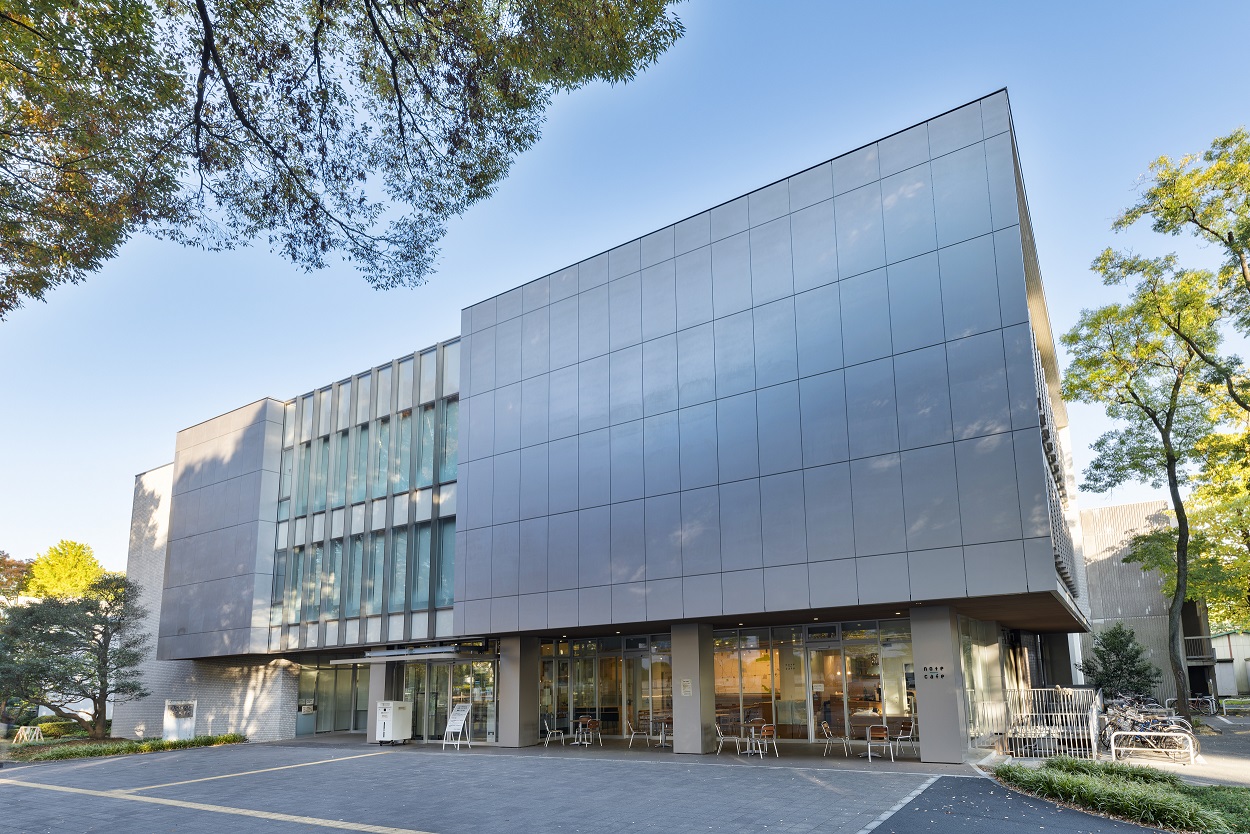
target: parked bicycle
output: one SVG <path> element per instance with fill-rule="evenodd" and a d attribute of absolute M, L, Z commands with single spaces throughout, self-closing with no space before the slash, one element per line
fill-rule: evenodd
<path fill-rule="evenodd" d="M 1100 733 L 1100 743 L 1103 749 L 1110 750 L 1112 735 L 1117 732 L 1129 734 L 1120 737 L 1116 744 L 1117 753 L 1129 751 L 1124 748 L 1156 752 L 1177 760 L 1188 758 L 1190 745 L 1196 756 L 1200 750 L 1200 744 L 1189 722 L 1179 716 L 1167 715 L 1147 709 L 1162 709 L 1155 703 L 1153 708 L 1146 706 L 1148 700 L 1137 697 L 1129 697 L 1109 701 L 1106 705 L 1104 724 Z"/>
<path fill-rule="evenodd" d="M 1190 710 L 1202 713 L 1208 715 L 1215 715 L 1219 707 L 1217 701 L 1213 696 L 1207 695 L 1196 695 L 1188 698 L 1187 701 Z M 1166 701 L 1164 706 L 1171 707 L 1179 700 L 1174 698 Z"/>

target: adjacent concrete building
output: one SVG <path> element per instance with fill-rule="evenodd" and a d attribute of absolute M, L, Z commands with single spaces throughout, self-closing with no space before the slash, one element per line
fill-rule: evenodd
<path fill-rule="evenodd" d="M 264 400 L 178 433 L 173 467 L 139 476 L 131 562 L 159 602 L 158 653 L 149 666 L 197 677 L 152 697 L 195 702 L 235 730 L 247 721 L 211 694 L 219 678 L 256 695 L 277 718 L 255 723 L 260 738 L 330 730 L 370 731 L 377 700 L 412 701 L 416 736 L 441 738 L 451 706 L 467 702 L 472 737 L 518 747 L 591 715 L 608 735 L 664 728 L 678 753 L 714 750 L 715 730 L 766 722 L 793 743 L 823 740 L 822 723 L 862 738 L 865 725 L 917 723 L 925 760 L 959 761 L 984 711 L 1009 689 L 1072 682 L 1070 635 L 1089 629 L 1088 599 L 1056 359 L 1005 90 L 464 309 L 460 336 L 286 401 Z M 118 725 L 138 727 L 142 705 L 118 707 Z"/>

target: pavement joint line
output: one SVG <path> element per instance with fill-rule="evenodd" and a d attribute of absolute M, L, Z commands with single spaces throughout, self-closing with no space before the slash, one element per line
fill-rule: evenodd
<path fill-rule="evenodd" d="M 131 788 L 117 789 L 116 793 L 128 793 L 197 783 L 284 770 L 332 763 L 387 754 L 392 751 L 378 752 L 348 756 L 282 766 L 278 766 L 236 773 L 232 773 L 200 778 Z"/>
<path fill-rule="evenodd" d="M 925 790 L 941 777 L 935 774 L 911 793 L 888 810 L 880 815 L 866 826 L 860 830 L 857 834 L 867 834 L 875 829 L 916 798 Z"/>
<path fill-rule="evenodd" d="M 979 777 L 958 773 L 940 774 L 906 771 L 885 771 L 865 768 L 859 769 L 786 765 L 768 765 L 746 762 L 734 764 L 696 761 L 684 762 L 676 759 L 668 761 L 629 759 L 597 757 L 586 759 L 601 762 L 665 765 L 679 766 L 684 765 L 704 767 L 747 767 L 789 771 L 794 770 L 805 770 L 821 772 L 856 773 L 870 773 L 876 775 L 888 775 L 929 777 L 974 778 Z M 490 758 L 515 758 L 538 759 L 548 761 L 573 761 L 573 756 L 537 756 L 522 754 L 490 753 Z M 416 753 L 413 755 L 443 755 L 441 751 L 434 750 L 427 753 Z"/>
<path fill-rule="evenodd" d="M 1221 716 L 1214 716 L 1218 719 L 1231 726 L 1234 726 L 1234 723 L 1230 721 L 1225 717 Z"/>
<path fill-rule="evenodd" d="M 277 822 L 284 822 L 371 834 L 433 834 L 425 831 L 295 815 L 172 799 L 136 795 L 114 790 L 103 791 L 55 785 L 40 784 L 18 780 L 0 779 L 0 783 L 35 789 L 166 806 L 261 819 Z"/>

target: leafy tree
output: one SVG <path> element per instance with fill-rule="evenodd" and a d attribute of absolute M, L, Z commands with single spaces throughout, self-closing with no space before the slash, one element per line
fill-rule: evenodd
<path fill-rule="evenodd" d="M 1093 637 L 1092 655 L 1075 665 L 1096 687 L 1100 688 L 1109 696 L 1150 694 L 1161 679 L 1161 671 L 1144 657 L 1146 649 L 1136 639 L 1134 630 L 1119 621 L 1111 628 Z"/>
<path fill-rule="evenodd" d="M 48 708 L 57 716 L 78 722 L 94 739 L 107 736 L 106 705 L 111 698 L 117 704 L 149 695 L 142 684 L 137 667 L 149 638 L 142 628 L 146 612 L 138 603 L 139 587 L 121 575 L 104 574 L 91 583 L 83 596 L 76 598 L 52 597 L 10 608 L 0 624 L 0 690 L 27 702 Z M 88 717 L 83 717 L 77 710 L 81 704 L 89 704 Z"/>
<path fill-rule="evenodd" d="M 1062 337 L 1072 359 L 1063 379 L 1064 398 L 1103 406 L 1120 427 L 1099 437 L 1093 445 L 1095 457 L 1085 472 L 1084 489 L 1100 493 L 1132 480 L 1168 488 L 1177 522 L 1174 552 L 1175 589 L 1169 604 L 1170 664 L 1182 710 L 1187 713 L 1188 684 L 1184 657 L 1181 615 L 1187 591 L 1191 531 L 1182 489 L 1195 467 L 1201 464 L 1201 444 L 1215 431 L 1218 420 L 1209 390 L 1201 384 L 1200 373 L 1203 367 L 1194 347 L 1174 334 L 1173 324 L 1183 328 L 1203 348 L 1216 349 L 1220 335 L 1202 307 L 1178 302 L 1166 308 L 1167 322 L 1147 290 L 1138 290 L 1127 305 L 1114 304 L 1092 311 L 1083 311 L 1076 326 Z M 1100 272 L 1106 265 L 1098 259 L 1092 268 Z"/>
<path fill-rule="evenodd" d="M 208 249 L 232 248 L 260 238 L 301 268 L 317 269 L 335 252 L 354 262 L 374 287 L 417 286 L 428 277 L 446 221 L 492 193 L 518 155 L 537 141 L 546 109 L 555 95 L 595 81 L 626 82 L 655 61 L 684 31 L 666 0 L 176 0 L 81 0 L 70 6 L 54 0 L 30 0 L 0 13 L 0 202 L 0 316 L 61 283 L 78 281 L 105 262 L 132 233 L 143 231 Z"/>
<path fill-rule="evenodd" d="M 62 540 L 40 555 L 31 563 L 24 591 L 27 595 L 41 597 L 72 597 L 81 595 L 104 573 L 90 546 L 67 540 Z"/>
<path fill-rule="evenodd" d="M 1149 219 L 1155 232 L 1173 235 L 1189 234 L 1221 250 L 1225 259 L 1212 284 L 1210 302 L 1213 313 L 1244 335 L 1250 335 L 1250 134 L 1243 128 L 1216 139 L 1203 155 L 1187 155 L 1175 161 L 1163 155 L 1153 163 L 1140 200 L 1115 220 L 1114 229 L 1124 229 L 1143 219 Z M 1241 356 L 1224 355 L 1203 342 L 1200 331 L 1189 331 L 1184 321 L 1166 321 L 1177 337 L 1187 342 L 1207 368 L 1212 379 L 1224 388 L 1230 400 L 1244 412 L 1250 412 L 1250 380 Z M 1175 254 L 1160 258 L 1144 258 L 1107 251 L 1101 257 L 1121 264 L 1116 281 L 1167 295 L 1167 286 L 1158 284 L 1159 275 L 1177 270 Z"/>
<path fill-rule="evenodd" d="M 20 594 L 31 566 L 31 562 L 10 557 L 6 551 L 0 551 L 0 601 L 16 598 Z"/>

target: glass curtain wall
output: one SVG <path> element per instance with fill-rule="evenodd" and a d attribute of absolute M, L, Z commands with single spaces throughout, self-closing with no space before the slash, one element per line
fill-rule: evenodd
<path fill-rule="evenodd" d="M 442 515 L 438 508 L 453 506 L 457 464 L 459 345 L 454 342 L 400 359 L 294 399 L 285 405 L 270 621 L 272 650 L 408 639 L 423 627 L 410 615 L 453 604 L 455 572 L 455 515 Z M 391 615 L 357 624 L 353 619 Z"/>

